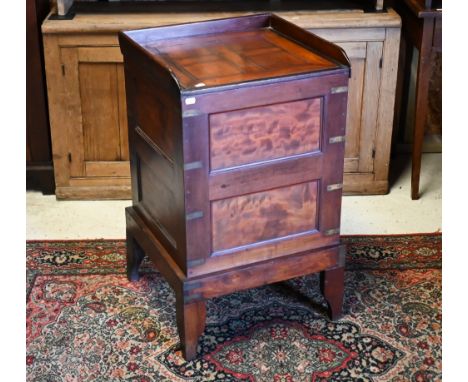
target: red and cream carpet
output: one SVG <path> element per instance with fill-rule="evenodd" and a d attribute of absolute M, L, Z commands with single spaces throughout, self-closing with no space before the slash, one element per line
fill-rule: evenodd
<path fill-rule="evenodd" d="M 37 382 L 74 381 L 159 381 L 240 381 L 273 382 L 330 381 L 361 381 L 420 382 L 441 380 L 441 234 L 388 236 L 352 236 L 343 238 L 348 246 L 344 316 L 339 322 L 330 322 L 326 317 L 317 275 L 310 276 L 213 299 L 207 303 L 207 326 L 200 343 L 198 359 L 187 363 L 181 358 L 175 321 L 175 297 L 168 285 L 148 262 L 143 265 L 144 276 L 136 283 L 129 283 L 125 276 L 125 241 L 27 241 L 27 380 Z"/>

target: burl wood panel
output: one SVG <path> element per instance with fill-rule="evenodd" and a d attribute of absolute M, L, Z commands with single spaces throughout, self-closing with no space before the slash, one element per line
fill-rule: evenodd
<path fill-rule="evenodd" d="M 295 74 L 317 70 L 336 68 L 336 64 L 281 36 L 271 29 L 266 28 L 261 30 L 242 32 L 229 32 L 220 34 L 193 36 L 183 38 L 154 41 L 144 46 L 152 53 L 159 56 L 174 72 L 183 88 L 190 88 L 204 86 L 224 85 L 228 84 Z"/>
<path fill-rule="evenodd" d="M 244 164 L 269 160 L 315 151 L 319 149 L 321 121 L 321 98 L 310 99 L 273 105 L 245 109 L 210 115 L 210 155 L 211 169 L 213 170 L 236 166 Z"/>
<path fill-rule="evenodd" d="M 276 239 L 295 234 L 316 230 L 317 198 L 317 181 L 304 183 L 250 194 L 212 202 L 212 248 L 215 252 L 272 239 Z"/>

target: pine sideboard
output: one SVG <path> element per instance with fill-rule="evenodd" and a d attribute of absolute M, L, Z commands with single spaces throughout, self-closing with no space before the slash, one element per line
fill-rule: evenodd
<path fill-rule="evenodd" d="M 76 14 L 72 20 L 55 20 L 48 17 L 42 25 L 56 191 L 57 199 L 131 199 L 131 193 L 123 60 L 117 37 L 118 31 L 145 28 L 249 14 L 245 12 L 185 13 Z M 388 176 L 400 37 L 401 19 L 393 9 L 382 12 L 342 11 L 328 11 L 324 12 L 300 11 L 276 12 L 277 15 L 342 47 L 350 58 L 352 69 L 349 91 L 344 171 L 344 194 L 383 194 L 388 192 Z"/>

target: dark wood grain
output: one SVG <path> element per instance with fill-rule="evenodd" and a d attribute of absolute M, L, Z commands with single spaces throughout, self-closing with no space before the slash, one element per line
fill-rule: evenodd
<path fill-rule="evenodd" d="M 296 254 L 292 256 L 286 256 L 274 260 L 252 264 L 248 266 L 233 268 L 222 272 L 204 276 L 203 278 L 195 278 L 186 282 L 186 299 L 190 300 L 205 299 L 221 296 L 230 293 L 251 288 L 294 278 L 302 275 L 309 274 L 332 268 L 338 261 L 338 257 L 339 247 L 333 246 L 331 247 L 324 247 L 316 251 L 308 251 Z"/>
<path fill-rule="evenodd" d="M 281 187 L 290 184 L 296 184 L 320 178 L 323 165 L 323 156 L 321 152 L 314 153 L 295 157 L 290 157 L 275 161 L 266 162 L 250 166 L 244 166 L 236 171 L 231 171 L 211 172 L 209 179 L 209 200 L 215 200 L 232 197 L 244 193 L 253 193 L 265 189 L 271 189 Z"/>
<path fill-rule="evenodd" d="M 315 151 L 319 148 L 321 105 L 320 99 L 312 99 L 240 110 L 210 115 L 210 157 L 212 170 L 220 169 L 249 163 L 262 161 Z"/>
<path fill-rule="evenodd" d="M 129 231 L 126 235 L 127 240 L 126 242 L 127 250 L 127 254 L 126 258 L 127 264 L 127 276 L 130 281 L 138 281 L 140 277 L 139 272 L 139 268 L 145 256 L 144 252 L 138 243 L 133 237 Z"/>
<path fill-rule="evenodd" d="M 128 135 L 132 180 L 132 196 L 133 204 L 160 242 L 166 247 L 168 252 L 175 260 L 180 268 L 186 271 L 185 207 L 183 181 L 183 152 L 180 113 L 180 103 L 172 77 L 163 77 L 164 70 L 153 66 L 150 60 L 137 49 L 133 54 L 134 60 L 127 60 L 125 72 L 128 118 Z M 148 97 L 142 98 L 141 88 L 146 90 L 142 93 Z M 160 108 L 156 111 L 151 109 L 156 106 Z M 126 47 L 126 41 L 121 45 Z M 159 92 L 155 89 L 165 89 Z"/>
<path fill-rule="evenodd" d="M 202 335 L 205 327 L 206 313 L 206 306 L 205 302 L 200 300 L 186 303 L 183 296 L 177 296 L 176 305 L 176 311 L 177 325 L 181 341 L 182 354 L 185 359 L 192 359 L 196 357 L 197 353 L 198 338 Z"/>
<path fill-rule="evenodd" d="M 215 253 L 204 262 L 200 264 L 194 264 L 188 269 L 188 277 L 199 277 L 210 274 L 229 270 L 235 268 L 272 260 L 276 263 L 282 258 L 304 251 L 310 251 L 339 244 L 340 240 L 338 235 L 330 236 L 326 236 L 319 231 L 310 231 L 302 234 L 285 237 L 280 240 L 269 240 L 258 245 L 249 245 L 226 250 Z"/>
<path fill-rule="evenodd" d="M 333 268 L 321 272 L 320 277 L 321 290 L 327 302 L 329 315 L 332 320 L 337 320 L 341 318 L 342 314 L 343 301 L 344 287 L 344 267 L 343 266 L 339 267 Z"/>
<path fill-rule="evenodd" d="M 327 282 L 335 285 L 324 289 L 334 318 L 338 315 L 341 277 L 334 269 L 341 265 L 339 231 L 344 153 L 344 142 L 330 142 L 330 138 L 345 135 L 347 92 L 349 70 L 347 58 L 338 55 L 331 61 L 320 51 L 327 43 L 300 34 L 294 27 L 274 18 L 280 34 L 272 26 L 273 16 L 266 15 L 122 33 L 120 39 L 125 61 L 133 203 L 127 210 L 128 272 L 130 279 L 137 279 L 139 265 L 144 252 L 176 291 L 177 322 L 184 356 L 192 360 L 197 354 L 198 338 L 205 328 L 206 299 L 315 272 L 327 272 Z M 289 30 L 296 38 L 287 37 Z M 327 47 L 328 52 L 340 52 Z"/>
<path fill-rule="evenodd" d="M 144 132 L 157 148 L 158 151 L 170 161 L 174 161 L 174 132 L 173 127 L 176 122 L 172 119 L 176 116 L 167 109 L 172 106 L 169 98 L 165 92 L 158 92 L 154 83 L 145 81 L 139 81 L 135 90 L 135 114 L 138 121 L 138 127 Z"/>
<path fill-rule="evenodd" d="M 405 59 L 401 66 L 399 74 L 401 82 L 403 80 L 404 94 L 400 104 L 407 103 L 409 96 L 409 88 L 412 54 L 412 48 L 416 47 L 418 51 L 418 63 L 416 77 L 416 90 L 413 131 L 412 169 L 411 182 L 411 198 L 415 200 L 419 199 L 419 186 L 423 140 L 428 111 L 429 84 L 431 73 L 431 62 L 434 52 L 441 52 L 442 44 L 442 2 L 428 1 L 424 2 L 416 0 L 404 0 L 392 2 L 402 18 L 402 27 L 404 42 L 406 46 Z M 408 111 L 406 107 L 401 114 L 400 122 L 403 126 L 408 115 Z M 398 112 L 400 105 L 396 104 Z"/>
<path fill-rule="evenodd" d="M 42 36 L 40 30 L 41 25 L 50 10 L 49 0 L 27 0 L 26 5 L 26 156 L 26 185 L 27 189 L 39 190 L 47 194 L 53 194 L 55 190 L 50 137 L 50 131 L 47 101 L 42 42 Z"/>
<path fill-rule="evenodd" d="M 188 270 L 196 263 L 204 262 L 211 251 L 211 240 L 210 235 L 206 232 L 210 232 L 211 218 L 210 206 L 207 197 L 208 191 L 209 153 L 208 118 L 207 114 L 194 114 L 184 118 L 183 128 L 184 140 L 184 180 L 185 194 L 187 257 Z"/>
<path fill-rule="evenodd" d="M 218 1 L 208 0 L 167 0 L 158 2 L 146 1 L 76 1 L 68 12 L 72 14 L 108 14 L 131 13 L 156 12 L 162 14 L 172 13 L 185 14 L 192 14 L 201 10 L 208 13 L 222 11 L 223 13 L 230 12 L 270 12 L 311 10 L 320 11 L 340 10 L 349 12 L 351 10 L 369 12 L 382 11 L 376 6 L 383 1 L 381 0 L 282 0 L 278 1 L 252 0 L 247 1 L 243 0 L 235 0 L 223 1 L 222 5 Z M 442 0 L 432 1 L 440 4 Z M 432 0 L 423 0 L 427 2 Z"/>
<path fill-rule="evenodd" d="M 170 285 L 177 293 L 181 293 L 183 288 L 185 277 L 184 273 L 167 250 L 142 217 L 140 213 L 132 207 L 125 208 L 127 244 L 131 243 L 127 248 L 129 252 L 127 265 L 131 265 L 127 269 L 132 274 L 138 273 L 138 268 L 139 262 L 136 262 L 132 259 L 142 257 L 134 253 L 135 249 L 140 250 L 145 253 Z M 134 246 L 132 240 L 135 240 L 139 247 Z"/>
<path fill-rule="evenodd" d="M 343 184 L 343 173 L 344 161 L 331 159 L 334 158 L 343 158 L 345 142 L 330 143 L 330 137 L 344 136 L 346 129 L 346 119 L 347 97 L 347 93 L 327 94 L 324 109 L 324 118 L 325 122 L 323 138 L 323 149 L 325 158 L 330 158 L 323 161 L 321 189 L 320 192 L 320 205 L 323 206 L 341 205 L 342 188 L 338 188 L 331 191 L 326 190 L 329 185 Z M 341 211 L 335 208 L 325 208 L 321 210 L 319 226 L 322 232 L 339 229 L 340 225 Z M 338 238 L 339 234 L 339 230 L 333 234 Z"/>

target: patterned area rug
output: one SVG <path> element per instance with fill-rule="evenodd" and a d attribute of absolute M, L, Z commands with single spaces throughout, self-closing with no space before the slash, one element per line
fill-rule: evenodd
<path fill-rule="evenodd" d="M 125 279 L 125 243 L 121 241 L 83 241 L 27 242 L 27 379 L 34 382 L 77 381 L 131 381 L 135 382 L 202 381 L 298 382 L 307 381 L 418 381 L 441 381 L 441 234 L 375 236 L 352 236 L 343 238 L 348 246 L 344 316 L 339 322 L 331 322 L 326 318 L 324 301 L 320 293 L 317 274 L 234 294 L 208 301 L 206 330 L 200 341 L 199 358 L 187 363 L 181 357 L 175 320 L 175 296 L 167 284 L 148 262 L 143 264 L 143 278 L 134 284 Z"/>

